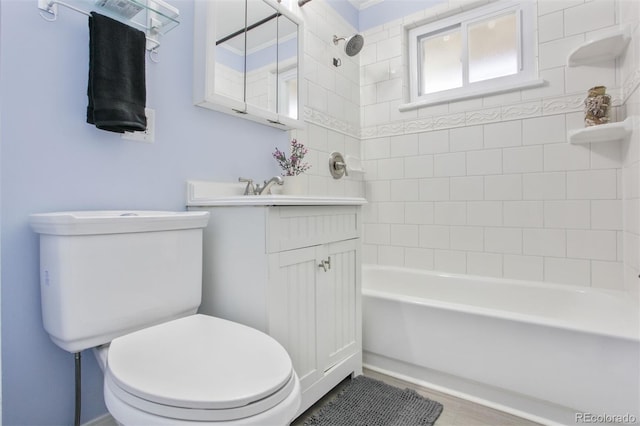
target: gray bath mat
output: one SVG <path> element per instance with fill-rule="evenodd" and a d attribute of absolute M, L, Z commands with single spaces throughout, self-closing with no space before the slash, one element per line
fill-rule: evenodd
<path fill-rule="evenodd" d="M 362 376 L 358 376 L 347 384 L 336 396 L 304 422 L 304 426 L 432 426 L 441 413 L 443 408 L 442 404 L 422 397 L 413 390 L 396 388 L 377 380 Z"/>

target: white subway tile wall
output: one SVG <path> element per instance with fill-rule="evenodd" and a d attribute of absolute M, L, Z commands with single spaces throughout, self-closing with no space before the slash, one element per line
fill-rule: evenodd
<path fill-rule="evenodd" d="M 326 1 L 318 0 L 301 7 L 294 6 L 293 10 L 304 22 L 304 60 L 302 66 L 304 77 L 300 83 L 300 89 L 304 103 L 303 113 L 306 124 L 304 129 L 291 131 L 290 136 L 297 139 L 309 148 L 308 160 L 312 166 L 306 173 L 308 177 L 308 193 L 316 195 L 349 196 L 365 196 L 364 176 L 352 174 L 339 180 L 333 179 L 329 173 L 328 160 L 330 152 L 338 151 L 345 155 L 361 158 L 360 137 L 361 118 L 360 69 L 359 57 L 350 57 L 345 54 L 342 45 L 336 46 L 333 42 L 333 35 L 346 36 L 357 32 Z M 369 114 L 371 120 L 388 119 L 389 109 L 387 103 L 393 96 L 393 90 L 401 91 L 388 82 L 389 72 L 379 74 L 377 68 L 369 80 L 380 84 L 380 95 L 370 100 L 374 106 Z M 403 170 L 396 170 L 396 163 L 380 167 L 381 175 L 386 179 L 402 177 Z M 390 200 L 389 186 L 375 184 L 369 190 L 374 192 L 373 199 Z M 380 144 L 379 159 L 389 159 L 389 140 Z M 373 231 L 370 237 L 372 241 L 379 241 L 380 236 Z M 333 65 L 333 58 L 339 59 L 341 64 L 338 68 Z M 378 170 L 377 163 L 373 169 L 364 163 L 367 170 Z M 389 243 L 388 233 L 385 242 Z"/>
<path fill-rule="evenodd" d="M 628 141 L 598 144 L 569 145 L 566 132 L 583 126 L 583 102 L 588 87 L 605 84 L 614 101 L 613 120 L 640 115 L 640 2 L 633 0 L 538 0 L 538 70 L 546 84 L 542 87 L 441 104 L 400 112 L 397 108 L 406 101 L 407 71 L 402 53 L 406 45 L 404 28 L 461 11 L 479 2 L 454 0 L 365 31 L 365 46 L 359 56 L 349 57 L 332 42 L 333 34 L 343 35 L 358 32 L 324 0 L 316 0 L 294 10 L 305 22 L 305 50 L 303 82 L 305 129 L 290 132 L 310 148 L 309 159 L 313 166 L 307 174 L 310 194 L 366 196 L 369 204 L 364 207 L 363 261 L 489 276 L 537 280 L 627 290 L 639 298 L 640 250 L 640 162 L 639 119 L 634 122 L 633 137 Z M 567 54 L 578 45 L 600 33 L 627 23 L 632 27 L 632 42 L 621 58 L 592 66 L 567 68 Z M 361 158 L 367 174 L 335 180 L 328 174 L 327 157 L 334 150 Z M 341 67 L 332 66 L 333 57 L 341 59 Z"/>
<path fill-rule="evenodd" d="M 408 72 L 402 58 L 404 26 L 432 19 L 465 6 L 466 2 L 452 1 L 364 32 L 366 43 L 360 57 L 361 146 L 366 174 L 365 194 L 370 203 L 365 209 L 364 262 L 387 264 L 452 272 L 630 290 L 637 298 L 640 267 L 640 145 L 637 119 L 631 140 L 598 144 L 568 145 L 567 131 L 584 126 L 582 110 L 586 90 L 595 85 L 606 85 L 614 100 L 613 120 L 640 115 L 640 2 L 632 0 L 550 1 L 538 1 L 538 67 L 546 86 L 398 112 L 407 84 L 402 77 Z M 567 68 L 567 56 L 571 50 L 595 35 L 627 23 L 632 27 L 632 43 L 621 58 L 593 66 Z"/>

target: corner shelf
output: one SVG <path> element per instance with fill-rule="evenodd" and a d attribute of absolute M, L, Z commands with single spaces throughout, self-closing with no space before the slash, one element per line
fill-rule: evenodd
<path fill-rule="evenodd" d="M 632 117 L 628 117 L 622 122 L 609 123 L 595 126 L 586 127 L 582 129 L 574 130 L 568 132 L 568 142 L 572 144 L 581 144 L 605 142 L 623 140 L 629 137 L 633 129 Z"/>
<path fill-rule="evenodd" d="M 627 47 L 630 41 L 630 28 L 626 25 L 625 27 L 600 35 L 593 39 L 588 41 L 574 49 L 568 56 L 567 65 L 570 67 L 582 66 L 614 59 L 621 55 Z"/>

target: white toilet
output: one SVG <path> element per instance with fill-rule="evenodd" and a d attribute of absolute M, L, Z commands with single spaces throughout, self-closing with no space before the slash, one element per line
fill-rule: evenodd
<path fill-rule="evenodd" d="M 40 234 L 40 266 L 42 309 L 44 327 L 54 342 L 63 349 L 75 353 L 92 347 L 105 374 L 104 391 L 106 405 L 117 422 L 124 425 L 288 425 L 296 415 L 301 399 L 300 385 L 287 352 L 271 337 L 257 330 L 225 320 L 196 313 L 201 300 L 202 270 L 202 229 L 208 221 L 208 212 L 95 211 L 36 214 L 30 216 L 31 227 Z"/>

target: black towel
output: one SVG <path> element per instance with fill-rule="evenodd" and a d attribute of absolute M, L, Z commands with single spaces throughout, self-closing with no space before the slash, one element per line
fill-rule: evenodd
<path fill-rule="evenodd" d="M 100 129 L 121 133 L 128 131 L 145 131 L 147 125 L 145 112 L 146 98 L 145 71 L 146 38 L 143 32 L 108 17 L 92 12 L 89 18 L 90 40 L 90 52 L 89 65 L 87 122 L 93 124 Z"/>

